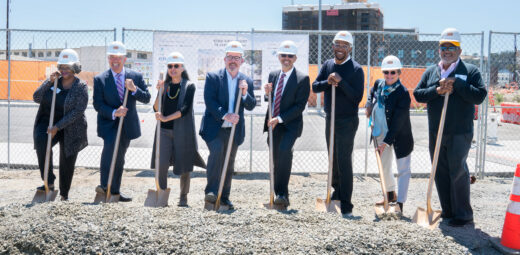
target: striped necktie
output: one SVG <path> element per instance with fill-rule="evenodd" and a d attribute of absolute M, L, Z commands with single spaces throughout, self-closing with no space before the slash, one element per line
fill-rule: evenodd
<path fill-rule="evenodd" d="M 281 77 L 278 84 L 275 96 L 275 101 L 274 106 L 273 117 L 275 117 L 279 116 L 280 112 L 280 107 L 282 92 L 284 84 L 284 81 L 285 73 L 282 73 Z"/>
<path fill-rule="evenodd" d="M 124 92 L 124 86 L 122 81 L 121 80 L 121 73 L 117 73 L 119 74 L 116 74 L 116 81 L 117 89 L 119 96 L 121 102 L 123 102 Z"/>

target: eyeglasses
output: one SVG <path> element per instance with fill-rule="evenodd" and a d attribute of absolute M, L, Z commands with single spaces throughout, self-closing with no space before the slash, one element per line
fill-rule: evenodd
<path fill-rule="evenodd" d="M 225 57 L 227 58 L 226 59 L 229 61 L 236 60 L 234 61 L 238 61 L 243 58 L 241 57 L 243 56 L 235 56 L 229 55 Z"/>
<path fill-rule="evenodd" d="M 346 49 L 350 48 L 350 45 L 346 44 L 348 45 L 333 44 L 333 47 L 336 48 Z"/>
<path fill-rule="evenodd" d="M 281 54 L 279 55 L 283 58 L 287 58 L 285 57 L 290 58 L 294 58 L 295 55 L 285 54 Z"/>
<path fill-rule="evenodd" d="M 443 51 L 445 51 L 454 52 L 458 50 L 458 47 L 454 46 L 450 46 L 448 47 L 444 46 L 440 46 L 440 50 Z"/>
<path fill-rule="evenodd" d="M 66 71 L 71 70 L 70 66 L 66 65 L 58 65 L 57 69 L 58 67 L 58 70 L 62 71 L 60 70 Z"/>
<path fill-rule="evenodd" d="M 170 64 L 168 65 L 168 69 L 176 68 L 174 69 L 176 69 L 180 67 L 182 65 L 178 64 L 172 64 L 174 65 Z"/>
<path fill-rule="evenodd" d="M 389 74 L 394 75 L 398 72 L 395 71 L 383 71 L 384 74 L 387 75 Z"/>

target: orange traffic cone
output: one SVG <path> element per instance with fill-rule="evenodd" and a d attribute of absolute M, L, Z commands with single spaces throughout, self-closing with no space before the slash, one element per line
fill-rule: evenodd
<path fill-rule="evenodd" d="M 491 240 L 493 244 L 497 249 L 503 253 L 508 254 L 520 254 L 520 164 L 518 164 L 515 175 L 513 181 L 513 185 L 510 197 L 510 202 L 507 208 L 506 215 L 504 223 L 502 235 L 501 239 L 495 238 Z"/>

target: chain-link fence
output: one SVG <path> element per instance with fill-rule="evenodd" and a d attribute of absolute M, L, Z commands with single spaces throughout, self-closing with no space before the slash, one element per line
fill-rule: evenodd
<path fill-rule="evenodd" d="M 59 52 L 67 47 L 76 49 L 79 53 L 85 79 L 91 88 L 93 75 L 108 69 L 105 53 L 105 46 L 116 38 L 114 30 L 78 31 L 55 31 L 11 30 L 11 65 L 6 64 L 4 74 L 11 74 L 9 87 L 7 77 L 1 77 L 1 116 L 5 120 L 2 126 L 7 132 L 1 133 L 0 140 L 2 144 L 0 162 L 18 166 L 33 167 L 37 165 L 36 155 L 33 149 L 32 130 L 38 106 L 32 102 L 32 92 L 45 78 L 46 72 L 54 67 Z M 203 90 L 205 73 L 224 68 L 223 49 L 228 40 L 240 40 L 246 48 L 244 64 L 240 70 L 254 79 L 256 100 L 264 101 L 259 94 L 267 73 L 265 66 L 269 64 L 267 54 L 285 38 L 304 38 L 308 44 L 308 52 L 296 62 L 297 69 L 309 74 L 312 83 L 325 60 L 333 58 L 332 43 L 335 31 L 166 31 L 123 29 L 121 38 L 127 47 L 127 67 L 143 73 L 152 95 L 152 104 L 156 97 L 155 86 L 158 71 L 153 62 L 171 51 L 155 39 L 162 38 L 178 41 L 178 49 L 193 66 L 189 75 L 197 84 L 197 90 Z M 351 57 L 363 67 L 365 74 L 365 91 L 359 112 L 360 122 L 354 144 L 354 172 L 359 173 L 377 173 L 375 158 L 369 139 L 368 123 L 363 108 L 370 88 L 377 79 L 383 78 L 380 66 L 384 56 L 395 55 L 400 59 L 404 67 L 400 78 L 411 94 L 411 118 L 415 144 L 412 160 L 412 173 L 429 173 L 431 165 L 428 149 L 428 126 L 425 105 L 416 102 L 412 94 L 426 67 L 438 63 L 438 34 L 371 32 L 353 32 L 354 40 Z M 490 120 L 486 121 L 486 107 L 479 107 L 479 112 L 475 121 L 474 142 L 467 161 L 471 172 L 484 172 L 484 161 L 487 172 L 505 172 L 520 161 L 516 149 L 520 125 L 500 122 L 496 144 L 487 147 L 492 129 Z M 311 93 L 304 116 L 304 130 L 294 147 L 293 172 L 325 172 L 327 168 L 327 150 L 325 140 L 325 119 L 322 112 L 323 96 Z M 505 76 L 499 71 L 517 61 L 516 34 L 490 33 L 490 58 L 484 59 L 484 33 L 462 34 L 462 61 L 478 65 L 486 81 L 494 88 L 495 80 Z M 267 137 L 263 130 L 265 112 L 255 111 L 246 115 L 246 137 L 237 154 L 235 165 L 235 171 L 268 171 L 268 154 Z M 141 121 L 142 137 L 132 141 L 127 153 L 125 166 L 129 169 L 149 169 L 154 130 L 156 124 L 151 106 L 140 104 L 138 110 Z M 89 146 L 79 154 L 76 166 L 98 168 L 103 141 L 96 134 L 96 113 L 90 102 L 87 111 Z M 198 136 L 199 150 L 205 160 L 209 153 L 204 141 Z M 201 112 L 196 111 L 196 130 L 200 128 Z M 516 82 L 518 72 L 515 65 L 512 80 Z M 0 37 L 0 46 L 5 45 L 5 38 Z M 9 101 L 6 91 L 10 88 L 11 92 Z M 266 102 L 259 102 L 257 106 L 265 106 Z M 494 117 L 491 107 L 489 117 Z M 221 45 L 220 49 L 215 50 L 215 45 Z M 11 67 L 11 72 L 7 72 L 7 67 Z M 493 100 L 499 101 L 498 95 Z M 187 68 L 191 70 L 188 61 Z"/>

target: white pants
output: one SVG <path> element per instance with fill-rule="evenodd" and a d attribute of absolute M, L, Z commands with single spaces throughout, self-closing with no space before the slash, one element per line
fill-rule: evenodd
<path fill-rule="evenodd" d="M 397 195 L 397 202 L 403 203 L 406 202 L 409 184 L 409 182 L 411 175 L 411 171 L 410 167 L 411 163 L 411 154 L 410 154 L 402 158 L 396 158 L 397 168 L 398 172 L 397 179 L 398 190 Z M 381 159 L 382 163 L 385 182 L 385 187 L 387 192 L 396 191 L 396 184 L 394 176 L 392 169 L 393 157 L 394 151 L 393 146 L 387 146 L 381 155 Z M 378 144 L 383 144 L 383 138 L 378 137 Z"/>

